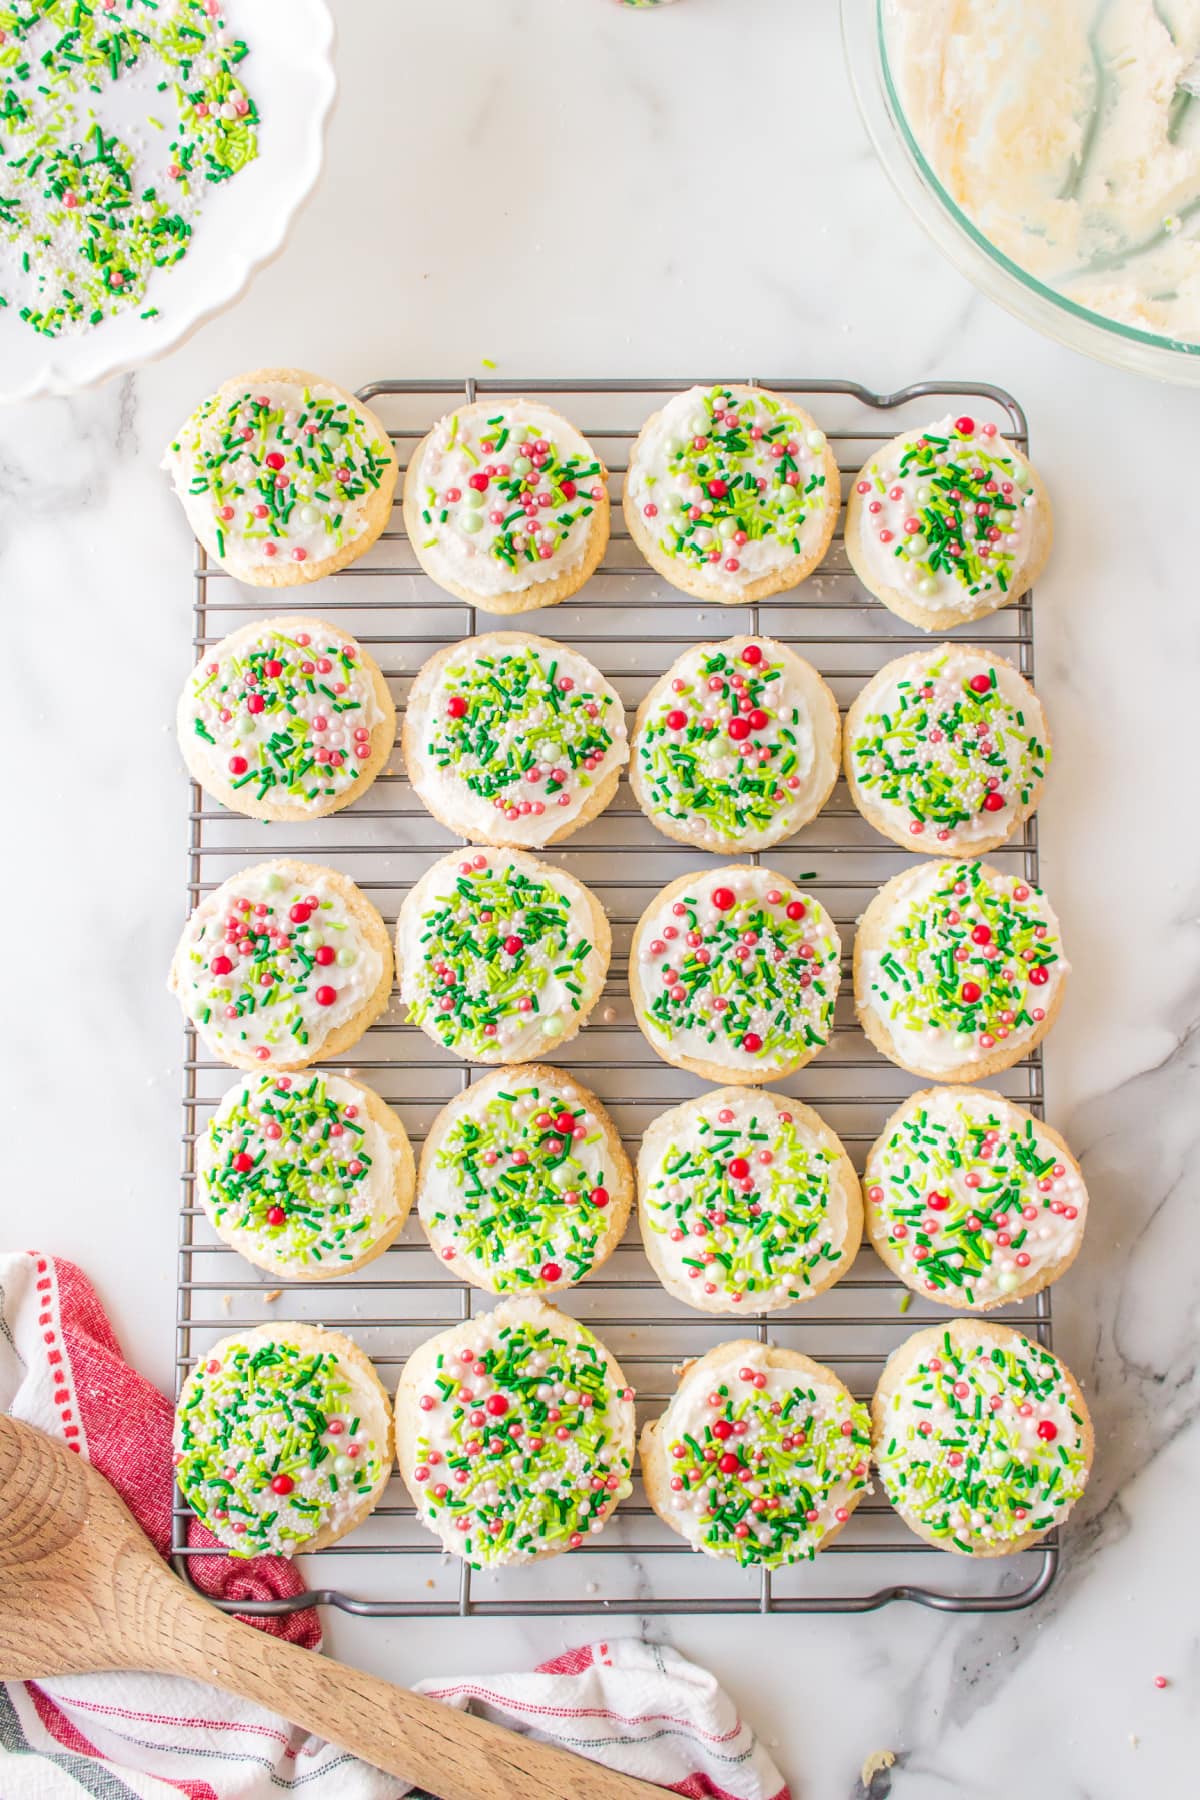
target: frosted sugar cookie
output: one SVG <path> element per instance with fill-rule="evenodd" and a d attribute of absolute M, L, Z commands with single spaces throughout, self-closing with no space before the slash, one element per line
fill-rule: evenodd
<path fill-rule="evenodd" d="M 288 1279 L 319 1280 L 351 1272 L 377 1257 L 397 1236 L 411 1207 L 415 1182 L 414 1160 L 407 1135 L 397 1115 L 371 1090 L 341 1076 L 313 1071 L 298 1075 L 257 1072 L 230 1087 L 198 1139 L 196 1153 L 197 1196 L 218 1236 L 256 1266 Z"/>
<path fill-rule="evenodd" d="M 895 1351 L 886 1363 L 872 1405 L 874 1458 L 889 1500 L 912 1530 L 938 1548 L 991 1558 L 1029 1547 L 1064 1518 L 1084 1491 L 1094 1450 L 1093 1430 L 1081 1392 L 1067 1368 L 1049 1351 L 1013 1329 L 980 1319 L 960 1319 L 916 1333 Z"/>
<path fill-rule="evenodd" d="M 929 1089 L 913 1095 L 894 1113 L 868 1154 L 863 1180 L 868 1232 L 879 1256 L 914 1292 L 957 1309 L 979 1312 L 1032 1296 L 1060 1277 L 1074 1260 L 1083 1239 L 1088 1196 L 1079 1167 L 1059 1133 L 998 1094 L 968 1086 Z"/>
<path fill-rule="evenodd" d="M 836 928 L 820 903 L 793 883 L 767 869 L 742 864 L 688 874 L 667 885 L 648 906 L 635 930 L 629 958 L 630 986 L 637 1022 L 662 1059 L 709 1079 L 751 1084 L 792 1072 L 808 1063 L 830 1039 L 840 975 L 841 944 Z"/>
<path fill-rule="evenodd" d="M 624 514 L 633 539 L 649 563 L 674 585 L 697 598 L 731 604 L 749 603 L 796 586 L 820 563 L 834 531 L 840 496 L 838 467 L 826 437 L 810 416 L 786 398 L 762 389 L 736 385 L 691 389 L 676 395 L 647 421 L 631 450 L 623 498 Z"/>
<path fill-rule="evenodd" d="M 493 1310 L 441 1333 L 420 1346 L 406 1364 L 396 1397 L 396 1436 L 399 1467 L 423 1523 L 441 1538 L 444 1547 L 479 1567 L 523 1563 L 575 1547 L 600 1529 L 619 1501 L 630 1494 L 635 1428 L 633 1393 L 614 1358 L 587 1329 L 538 1297 L 503 1300 Z"/>
<path fill-rule="evenodd" d="M 162 460 L 192 528 L 208 554 L 238 580 L 254 586 L 280 587 L 315 581 L 352 563 L 374 543 L 388 520 L 397 476 L 396 458 L 381 420 L 349 392 L 302 370 L 263 369 L 227 381 L 189 416 Z"/>
<path fill-rule="evenodd" d="M 919 865 L 891 879 L 873 899 L 859 922 L 854 949 L 855 1006 L 862 1029 L 884 1056 L 915 1074 L 946 1082 L 979 1080 L 1014 1065 L 1044 1038 L 1058 1013 L 1070 967 L 1063 957 L 1059 924 L 1042 891 L 1021 878 L 980 862 L 938 862 Z"/>
<path fill-rule="evenodd" d="M 1028 460 L 989 423 L 979 424 L 966 414 L 902 434 L 887 443 L 869 459 L 850 489 L 844 538 L 851 566 L 868 590 L 905 621 L 929 631 L 942 631 L 982 617 L 1019 598 L 1042 573 L 1053 541 L 1052 510 L 1044 486 Z"/>
<path fill-rule="evenodd" d="M 235 1555 L 292 1554 L 328 1547 L 368 1517 L 383 1494 L 392 1466 L 392 1424 L 388 1397 L 367 1357 L 346 1337 L 310 1324 L 273 1322 L 220 1340 L 198 1361 L 185 1382 L 177 1405 L 174 1432 L 175 1474 L 184 1497 L 204 1525 Z"/>
<path fill-rule="evenodd" d="M 633 1175 L 615 1127 L 597 1097 L 564 1073 L 542 1064 L 527 1064 L 490 1074 L 455 1097 L 436 1118 L 422 1151 L 418 1192 L 419 1217 L 432 1246 L 458 1276 L 499 1295 L 570 1287 L 605 1262 L 623 1235 L 633 1198 Z"/>
<path fill-rule="evenodd" d="M 639 1220 L 647 1257 L 668 1292 L 685 1303 L 712 1312 L 758 1312 L 784 1307 L 823 1292 L 851 1268 L 862 1234 L 862 1206 L 857 1175 L 838 1138 L 810 1108 L 783 1096 L 753 1088 L 727 1087 L 685 1102 L 656 1118 L 645 1134 L 638 1160 Z"/>
<path fill-rule="evenodd" d="M 357 1041 L 387 1006 L 392 980 L 392 956 L 387 931 L 376 909 L 346 877 L 331 869 L 291 859 L 277 859 L 240 871 L 199 902 L 185 927 L 173 959 L 168 984 L 210 1051 L 234 1067 L 296 1070 L 323 1058 L 334 1058 Z"/>
<path fill-rule="evenodd" d="M 679 841 L 724 854 L 752 853 L 791 835 L 820 812 L 837 780 L 841 726 L 836 699 L 817 671 L 780 642 L 758 635 L 699 645 L 682 655 L 652 688 L 638 709 L 631 744 L 630 782 L 638 804 L 661 832 Z"/>
<path fill-rule="evenodd" d="M 578 431 L 547 404 L 524 399 L 489 399 L 458 407 L 415 447 L 405 480 L 403 517 L 415 553 L 425 572 L 445 590 L 493 614 L 510 614 L 552 605 L 577 592 L 599 565 L 608 541 L 610 510 L 604 465 Z"/>
<path fill-rule="evenodd" d="M 353 638 L 320 620 L 297 615 L 249 623 L 203 654 L 180 697 L 176 718 L 179 740 L 189 772 L 208 794 L 235 811 L 262 820 L 304 820 L 336 811 L 364 793 L 386 762 L 395 737 L 395 709 L 380 668 Z"/>
<path fill-rule="evenodd" d="M 980 648 L 945 644 L 934 650 L 901 657 L 878 672 L 855 700 L 847 716 L 844 739 L 846 778 L 854 804 L 875 828 L 906 848 L 942 856 L 978 854 L 996 848 L 1012 836 L 1038 804 L 1051 751 L 1044 711 L 1032 688 L 1008 661 Z"/>
<path fill-rule="evenodd" d="M 709 1556 L 735 1559 L 740 1565 L 774 1568 L 810 1558 L 839 1535 L 869 1483 L 870 1416 L 829 1369 L 796 1351 L 742 1340 L 721 1344 L 687 1366 L 664 1415 L 643 1427 L 639 1446 L 646 1496 L 663 1522 Z"/>
<path fill-rule="evenodd" d="M 518 850 L 454 851 L 427 870 L 403 902 L 397 926 L 396 955 L 401 994 L 412 1022 L 453 1053 L 474 1061 L 511 1064 L 549 1053 L 584 1025 L 605 983 L 612 938 L 604 910 L 582 883 Z"/>
<path fill-rule="evenodd" d="M 617 693 L 586 658 L 554 641 L 516 632 L 499 632 L 465 640 L 440 650 L 421 668 L 411 688 L 401 741 L 411 785 L 435 817 L 458 835 L 493 844 L 539 847 L 563 840 L 598 815 L 613 799 L 628 754 L 624 710 Z"/>

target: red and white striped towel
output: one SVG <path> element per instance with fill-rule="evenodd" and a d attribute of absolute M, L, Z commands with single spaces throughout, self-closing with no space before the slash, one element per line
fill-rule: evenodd
<path fill-rule="evenodd" d="M 119 1673 L 0 1685 L 0 1792 L 6 1800 L 56 1800 L 89 1795 L 101 1800 L 272 1800 L 289 1793 L 310 1800 L 396 1800 L 411 1791 L 333 1746 L 309 1737 L 281 1717 L 181 1678 Z M 475 1680 L 425 1681 L 420 1691 L 697 1800 L 789 1800 L 781 1775 L 713 1677 L 668 1649 L 628 1638 L 575 1649 L 536 1670 Z M 33 1253 L 0 1254 L 0 1408 L 63 1439 L 110 1478 L 160 1551 L 170 1543 L 171 1405 L 123 1361 L 109 1323 L 89 1283 L 71 1263 Z M 260 1598 L 299 1592 L 297 1572 L 282 1559 L 262 1558 L 246 1564 L 216 1557 L 201 1559 L 209 1591 L 227 1598 Z M 315 1649 L 321 1640 L 316 1614 L 309 1610 L 255 1623 Z M 214 1541 L 194 1526 L 197 1543 Z"/>

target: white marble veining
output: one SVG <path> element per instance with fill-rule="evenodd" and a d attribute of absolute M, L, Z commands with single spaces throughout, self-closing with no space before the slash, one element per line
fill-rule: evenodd
<path fill-rule="evenodd" d="M 1193 1496 L 1200 1469 L 1200 1197 L 1194 1172 L 1200 1129 L 1200 881 L 1193 744 L 1200 658 L 1194 571 L 1196 402 L 1046 344 L 981 298 L 944 264 L 897 201 L 871 156 L 843 74 L 833 9 L 786 0 L 699 0 L 640 15 L 603 0 L 449 0 L 423 7 L 365 0 L 339 10 L 341 91 L 323 183 L 286 250 L 239 305 L 165 362 L 96 392 L 0 415 L 0 578 L 9 673 L 1 712 L 9 852 L 0 893 L 5 1030 L 3 1236 L 70 1255 L 94 1276 L 133 1361 L 171 1386 L 179 1017 L 161 982 L 179 926 L 185 788 L 170 733 L 175 696 L 190 664 L 189 534 L 156 466 L 164 441 L 200 395 L 239 368 L 290 361 L 354 385 L 382 373 L 512 372 L 821 372 L 888 387 L 932 375 L 994 379 L 1021 394 L 1057 510 L 1059 542 L 1039 596 L 1039 686 L 1055 732 L 1056 758 L 1042 811 L 1045 877 L 1070 942 L 1074 986 L 1048 1049 L 1052 1113 L 1083 1160 L 1094 1204 L 1088 1241 L 1056 1299 L 1058 1346 L 1085 1383 L 1098 1431 L 1097 1473 L 1067 1537 L 1064 1575 L 1043 1604 L 1023 1615 L 954 1619 L 902 1606 L 862 1618 L 650 1620 L 647 1627 L 713 1667 L 754 1717 L 802 1800 L 852 1800 L 865 1754 L 889 1746 L 900 1761 L 871 1792 L 901 1800 L 1121 1800 L 1188 1792 L 1194 1784 L 1200 1646 L 1195 1609 Z M 531 1662 L 593 1629 L 577 1621 L 362 1622 L 329 1619 L 336 1652 L 399 1679 Z"/>

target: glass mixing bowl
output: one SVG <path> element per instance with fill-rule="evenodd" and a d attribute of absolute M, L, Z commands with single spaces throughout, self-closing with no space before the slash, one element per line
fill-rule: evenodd
<path fill-rule="evenodd" d="M 1177 340 L 1110 319 L 1081 305 L 1038 280 L 992 244 L 950 196 L 927 161 L 906 120 L 889 67 L 882 0 L 841 0 L 842 33 L 851 80 L 868 133 L 891 181 L 942 251 L 986 295 L 1044 334 L 1097 359 L 1164 380 L 1200 386 L 1200 344 Z"/>

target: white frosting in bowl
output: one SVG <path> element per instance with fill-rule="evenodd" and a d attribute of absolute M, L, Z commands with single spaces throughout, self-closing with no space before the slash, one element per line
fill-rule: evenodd
<path fill-rule="evenodd" d="M 888 63 L 910 130 L 944 189 L 996 249 L 1046 285 L 1087 308 L 1124 324 L 1190 343 L 1200 342 L 1200 10 L 1197 0 L 1053 0 L 885 0 L 884 15 Z"/>

